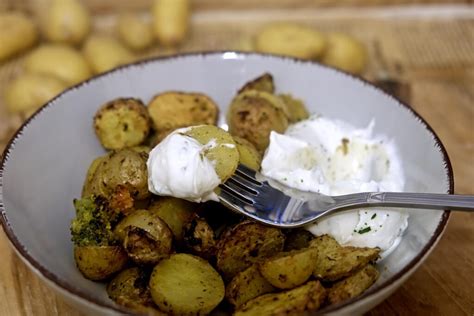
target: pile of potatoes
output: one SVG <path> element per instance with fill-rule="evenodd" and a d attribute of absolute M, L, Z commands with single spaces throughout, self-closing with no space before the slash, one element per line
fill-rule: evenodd
<path fill-rule="evenodd" d="M 217 309 L 238 315 L 296 315 L 313 312 L 325 306 L 338 303 L 361 294 L 378 279 L 379 273 L 374 264 L 381 251 L 377 248 L 343 247 L 334 239 L 326 235 L 316 237 L 303 229 L 283 230 L 247 220 L 230 212 L 216 202 L 195 203 L 173 197 L 155 196 L 148 191 L 147 156 L 152 147 L 178 128 L 189 127 L 178 131 L 204 145 L 213 140 L 217 144 L 202 153 L 211 161 L 221 181 L 225 182 L 235 171 L 239 163 L 259 171 L 263 152 L 268 144 L 269 133 L 273 130 L 284 131 L 290 123 L 305 119 L 309 115 L 303 102 L 289 94 L 277 94 L 272 75 L 265 73 L 241 87 L 231 102 L 227 116 L 229 127 L 228 133 L 216 126 L 218 107 L 211 98 L 201 93 L 174 91 L 167 91 L 156 95 L 145 105 L 141 100 L 133 98 L 119 98 L 102 105 L 95 114 L 93 126 L 99 141 L 108 152 L 92 162 L 86 174 L 81 199 L 75 201 L 76 216 L 71 225 L 74 247 L 74 257 L 79 271 L 90 280 L 107 282 L 107 293 L 116 303 L 138 313 L 154 315 L 206 315 Z M 82 208 L 96 204 L 96 210 L 85 215 Z"/>
<path fill-rule="evenodd" d="M 136 55 L 158 43 L 163 46 L 178 46 L 186 37 L 188 30 L 190 7 L 190 0 L 155 0 L 151 3 L 150 10 L 152 21 L 146 21 L 139 12 L 120 14 L 116 20 L 115 35 L 94 34 L 91 14 L 80 0 L 44 0 L 38 1 L 31 17 L 19 11 L 1 12 L 0 18 L 0 64 L 19 55 L 24 54 L 23 72 L 8 84 L 4 97 L 8 110 L 12 113 L 19 113 L 26 118 L 39 107 L 69 87 L 89 78 L 93 75 L 104 72 L 137 59 Z"/>

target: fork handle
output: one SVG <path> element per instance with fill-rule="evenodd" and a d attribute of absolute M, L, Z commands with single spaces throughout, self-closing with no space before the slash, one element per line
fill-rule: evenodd
<path fill-rule="evenodd" d="M 358 193 L 335 197 L 336 204 L 341 207 L 368 206 L 380 206 L 403 207 L 414 208 L 437 209 L 448 209 L 470 211 L 474 211 L 474 195 L 463 195 L 441 194 L 426 193 L 384 192 L 377 193 Z"/>

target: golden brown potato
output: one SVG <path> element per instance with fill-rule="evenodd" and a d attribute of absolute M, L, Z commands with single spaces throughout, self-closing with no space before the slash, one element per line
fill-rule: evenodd
<path fill-rule="evenodd" d="M 216 122 L 218 114 L 218 106 L 207 96 L 203 94 L 197 93 L 171 92 L 165 92 L 155 96 L 148 105 L 148 110 L 151 118 L 157 131 L 172 130 L 183 127 L 205 124 L 214 125 Z"/>
<path fill-rule="evenodd" d="M 253 90 L 262 91 L 267 92 L 273 94 L 275 89 L 273 77 L 270 73 L 265 73 L 260 76 L 246 83 L 242 88 L 238 90 L 238 94 L 239 94 L 246 91 Z"/>
<path fill-rule="evenodd" d="M 156 264 L 162 259 L 168 257 L 172 250 L 172 234 L 167 224 L 156 215 L 146 210 L 136 210 L 118 223 L 115 229 L 115 233 L 122 242 L 124 248 L 131 259 L 138 264 Z"/>
<path fill-rule="evenodd" d="M 206 220 L 202 218 L 195 214 L 192 219 L 185 224 L 183 228 L 183 234 L 184 246 L 193 253 L 203 258 L 208 259 L 214 255 L 216 251 L 216 245 L 217 243 L 214 231 L 206 221 Z"/>
<path fill-rule="evenodd" d="M 133 54 L 117 40 L 112 37 L 97 35 L 93 35 L 87 39 L 83 49 L 84 54 L 92 69 L 95 74 L 101 73 L 122 65 L 132 62 L 134 58 Z"/>
<path fill-rule="evenodd" d="M 260 52 L 276 54 L 290 56 L 305 59 L 316 59 L 320 57 L 324 51 L 326 46 L 326 40 L 322 33 L 301 25 L 285 23 L 280 23 L 276 24 L 271 24 L 263 28 L 257 35 L 255 40 L 256 50 Z"/>
<path fill-rule="evenodd" d="M 280 289 L 290 289 L 298 286 L 306 282 L 311 275 L 317 258 L 317 249 L 313 248 L 303 248 L 305 249 L 295 250 L 288 252 L 283 252 L 270 258 L 265 259 L 259 263 L 259 270 L 263 277 L 272 285 Z"/>
<path fill-rule="evenodd" d="M 169 46 L 176 45 L 182 42 L 187 34 L 190 14 L 190 0 L 154 0 L 152 5 L 153 27 L 155 36 L 162 45 Z"/>
<path fill-rule="evenodd" d="M 278 293 L 262 295 L 249 301 L 242 306 L 235 312 L 234 316 L 259 316 L 264 315 L 268 316 L 275 315 L 305 315 L 313 312 L 319 309 L 319 308 L 324 301 L 327 295 L 326 289 L 321 285 L 319 281 L 310 281 L 304 285 L 288 291 Z"/>
<path fill-rule="evenodd" d="M 128 256 L 121 246 L 74 246 L 74 258 L 79 271 L 87 278 L 91 280 L 105 280 L 117 272 L 123 269 L 127 262 Z"/>
<path fill-rule="evenodd" d="M 207 261 L 198 257 L 187 254 L 173 254 L 170 258 L 162 260 L 154 269 L 151 276 L 149 284 L 153 300 L 161 310 L 176 315 L 204 315 L 209 313 L 222 301 L 225 292 L 224 283 L 221 277 Z"/>
<path fill-rule="evenodd" d="M 336 304 L 351 298 L 356 297 L 363 293 L 367 289 L 378 279 L 379 273 L 373 265 L 369 264 L 352 275 L 334 284 L 329 290 L 328 296 L 328 300 L 330 304 Z"/>
<path fill-rule="evenodd" d="M 237 274 L 226 287 L 226 296 L 227 301 L 236 307 L 238 307 L 250 300 L 263 294 L 274 292 L 276 290 L 260 273 L 257 265 L 256 264 Z"/>
<path fill-rule="evenodd" d="M 185 200 L 172 197 L 160 197 L 157 199 L 153 200 L 149 207 L 149 211 L 155 214 L 167 223 L 173 234 L 175 240 L 179 241 L 183 241 L 183 228 L 186 223 L 192 218 L 194 213 L 197 208 L 196 204 Z"/>
<path fill-rule="evenodd" d="M 239 153 L 239 163 L 244 165 L 256 171 L 258 171 L 260 168 L 262 157 L 261 153 L 258 151 L 252 143 L 245 139 L 237 136 L 234 136 L 233 138 L 237 146 Z"/>
<path fill-rule="evenodd" d="M 40 8 L 39 15 L 42 32 L 46 39 L 52 42 L 57 42 L 75 45 L 80 44 L 86 37 L 89 33 L 91 28 L 91 17 L 85 6 L 79 0 L 50 0 L 42 2 L 47 4 Z"/>
<path fill-rule="evenodd" d="M 362 73 L 367 63 L 368 55 L 366 50 L 362 43 L 361 43 L 351 36 L 339 33 L 332 33 L 328 35 L 328 46 L 322 59 L 323 63 L 348 72 L 356 74 Z"/>
<path fill-rule="evenodd" d="M 129 268 L 122 271 L 113 278 L 108 284 L 106 288 L 108 296 L 113 300 L 122 305 L 128 301 L 145 306 L 153 306 L 153 303 L 150 292 L 148 287 L 150 272 L 142 268 L 136 267 Z"/>
<path fill-rule="evenodd" d="M 255 145 L 258 151 L 262 152 L 266 149 L 269 143 L 269 136 L 271 131 L 275 131 L 281 133 L 285 131 L 288 126 L 288 117 L 286 105 L 277 97 L 266 92 L 251 90 L 239 94 L 231 103 L 227 116 L 227 121 L 229 125 L 229 130 L 232 135 L 238 136 L 246 139 Z"/>
<path fill-rule="evenodd" d="M 308 118 L 309 117 L 309 113 L 304 104 L 300 99 L 295 98 L 290 94 L 280 94 L 279 96 L 287 106 L 289 113 L 289 121 L 290 123 L 294 123 Z"/>
<path fill-rule="evenodd" d="M 233 175 L 238 165 L 239 159 L 239 152 L 236 143 L 230 134 L 218 127 L 211 125 L 202 125 L 198 126 L 195 126 L 186 131 L 185 134 L 195 139 L 204 146 L 211 143 L 216 143 L 204 152 L 204 154 L 213 164 L 215 170 L 221 181 L 224 182 L 232 175 Z"/>
<path fill-rule="evenodd" d="M 130 49 L 138 51 L 143 50 L 149 47 L 153 44 L 153 34 L 152 30 L 151 25 L 137 15 L 129 13 L 124 13 L 119 16 L 117 24 L 117 31 L 120 38 L 123 43 Z"/>
<path fill-rule="evenodd" d="M 37 42 L 38 36 L 37 30 L 31 18 L 29 18 L 21 12 L 13 11 L 8 12 L 0 12 L 0 62 L 1 62 L 22 52 L 30 48 Z"/>
<path fill-rule="evenodd" d="M 224 278 L 229 280 L 237 274 L 263 258 L 269 257 L 274 254 L 282 251 L 284 242 L 284 235 L 279 229 L 248 221 L 237 225 L 225 233 L 221 238 L 218 244 L 217 261 L 217 268 L 221 271 Z"/>
<path fill-rule="evenodd" d="M 341 246 L 331 237 L 324 235 L 315 238 L 310 243 L 310 247 L 316 248 L 318 252 L 318 255 L 313 273 L 314 277 L 327 281 L 335 281 L 348 276 L 371 262 L 375 261 L 378 257 L 380 252 L 380 248 L 368 248 L 346 247 Z"/>
<path fill-rule="evenodd" d="M 92 72 L 86 60 L 81 53 L 71 47 L 61 44 L 44 44 L 30 53 L 25 60 L 24 66 L 26 71 L 32 73 L 36 73 L 50 75 L 57 77 L 69 85 L 73 85 L 85 80 L 91 76 Z"/>
<path fill-rule="evenodd" d="M 136 200 L 141 200 L 150 196 L 148 189 L 148 176 L 146 164 L 147 155 L 130 149 L 124 149 L 112 152 L 105 157 L 98 165 L 91 180 L 85 183 L 83 189 L 83 196 L 89 196 L 93 194 L 97 195 L 101 195 L 108 198 L 114 193 L 117 185 L 123 185 L 129 189 L 132 197 Z"/>
<path fill-rule="evenodd" d="M 132 98 L 118 98 L 103 105 L 97 112 L 94 118 L 94 129 L 102 145 L 107 149 L 120 149 L 130 147 L 137 146 L 143 143 L 149 134 L 151 127 L 151 121 L 146 108 L 141 100 Z"/>
<path fill-rule="evenodd" d="M 310 243 L 310 242 L 314 237 L 314 235 L 310 232 L 304 229 L 291 229 L 286 235 L 285 244 L 285 248 L 284 246 L 285 251 L 297 250 L 309 247 Z"/>
<path fill-rule="evenodd" d="M 30 114 L 62 92 L 67 88 L 67 84 L 56 77 L 45 75 L 25 73 L 16 78 L 6 87 L 5 96 L 5 100 L 8 110 L 13 113 L 25 113 Z"/>

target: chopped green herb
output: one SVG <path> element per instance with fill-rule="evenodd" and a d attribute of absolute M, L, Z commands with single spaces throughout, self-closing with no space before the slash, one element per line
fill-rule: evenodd
<path fill-rule="evenodd" d="M 369 227 L 365 227 L 367 228 L 360 229 L 358 232 L 359 234 L 363 234 L 371 231 L 371 228 Z"/>
<path fill-rule="evenodd" d="M 378 214 L 374 213 L 371 218 L 372 219 L 374 219 L 377 215 Z"/>

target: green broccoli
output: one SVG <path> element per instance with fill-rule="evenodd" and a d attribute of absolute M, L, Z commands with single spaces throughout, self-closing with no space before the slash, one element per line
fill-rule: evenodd
<path fill-rule="evenodd" d="M 113 245 L 117 243 L 117 239 L 113 232 L 113 226 L 117 223 L 120 218 L 120 213 L 115 212 L 109 208 L 108 201 L 104 198 L 100 196 L 90 196 L 90 197 L 74 200 L 74 206 L 76 210 L 76 216 L 72 221 L 70 229 L 71 231 L 73 243 L 77 246 L 102 246 Z"/>

